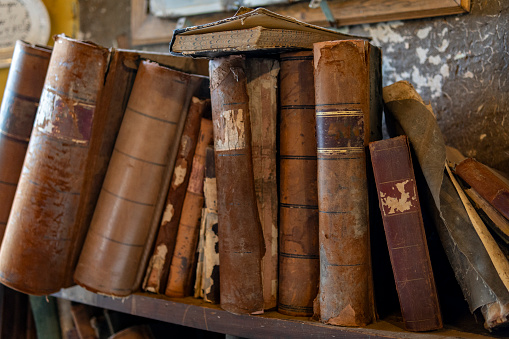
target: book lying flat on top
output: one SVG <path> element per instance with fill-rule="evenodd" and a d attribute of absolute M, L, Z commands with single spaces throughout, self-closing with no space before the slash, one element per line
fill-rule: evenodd
<path fill-rule="evenodd" d="M 232 17 L 206 24 L 174 30 L 173 36 L 170 45 L 170 52 L 174 55 L 179 55 L 199 57 L 216 57 L 221 55 L 262 50 L 278 53 L 284 50 L 301 49 L 305 48 L 312 49 L 313 43 L 317 42 L 333 40 L 358 39 L 360 38 L 296 20 L 291 17 L 280 15 L 263 8 L 258 8 L 253 10 L 242 8 Z"/>

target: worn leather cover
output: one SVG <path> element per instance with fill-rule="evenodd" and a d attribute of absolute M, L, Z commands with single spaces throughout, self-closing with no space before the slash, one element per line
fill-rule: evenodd
<path fill-rule="evenodd" d="M 202 117 L 200 127 L 200 132 L 193 160 L 191 173 L 182 209 L 182 213 L 178 228 L 168 281 L 165 294 L 171 297 L 183 297 L 188 295 L 191 291 L 192 277 L 195 262 L 195 255 L 197 247 L 200 227 L 200 219 L 204 200 L 203 191 L 203 186 L 205 171 L 206 150 L 208 145 L 212 143 L 213 139 L 213 132 L 212 121 Z"/>
<path fill-rule="evenodd" d="M 319 279 L 318 215 L 317 184 L 315 101 L 312 51 L 285 53 L 281 56 L 280 91 L 281 118 L 280 129 L 280 213 L 279 285 L 278 312 L 295 316 L 313 316 L 313 300 L 317 297 Z"/>
<path fill-rule="evenodd" d="M 507 219 L 509 219 L 509 186 L 502 180 L 484 165 L 471 158 L 467 158 L 455 167 L 455 171 L 464 181 L 474 189 Z"/>
<path fill-rule="evenodd" d="M 200 127 L 200 121 L 204 111 L 210 110 L 210 100 L 203 100 L 193 97 L 186 120 L 181 138 L 170 187 L 166 199 L 165 208 L 158 232 L 154 247 L 153 253 L 149 262 L 143 285 L 143 289 L 150 292 L 164 294 L 166 287 L 169 271 L 175 245 L 178 227 L 191 170 L 192 161 L 198 139 Z"/>
<path fill-rule="evenodd" d="M 402 314 L 406 329 L 412 331 L 428 331 L 442 328 L 441 314 L 428 250 L 427 243 L 412 163 L 407 136 L 400 136 L 395 138 L 373 142 L 369 144 L 373 168 L 378 194 L 379 204 L 382 215 L 389 252 L 399 298 Z"/>
<path fill-rule="evenodd" d="M 244 57 L 239 55 L 210 60 L 209 64 L 210 72 L 212 111 L 214 130 L 214 137 L 216 176 L 218 192 L 218 207 L 220 266 L 220 303 L 222 308 L 233 313 L 247 313 L 256 314 L 263 313 L 263 299 L 261 269 L 261 261 L 265 251 L 262 230 L 258 213 L 254 184 L 251 145 L 251 128 L 245 69 L 246 65 Z"/>
<path fill-rule="evenodd" d="M 19 178 L 22 168 L 36 113 L 51 55 L 51 49 L 47 47 L 34 45 L 18 40 L 14 50 L 0 110 L 0 162 L 3 166 L 0 166 L 0 242 L 4 234 Z"/>
<path fill-rule="evenodd" d="M 93 162 L 97 158 L 93 148 L 98 119 L 96 107 L 102 91 L 108 63 L 109 50 L 93 44 L 81 42 L 62 36 L 57 36 L 27 152 L 4 238 L 5 242 L 0 251 L 0 282 L 26 293 L 39 295 L 50 294 L 70 284 L 77 251 L 81 248 L 83 230 L 87 228 L 86 219 L 88 202 L 87 185 L 93 185 L 92 180 L 85 180 L 86 176 L 96 174 L 91 171 Z"/>
<path fill-rule="evenodd" d="M 264 303 L 264 309 L 274 309 L 277 305 L 278 279 L 278 193 L 276 167 L 277 167 L 276 156 L 277 148 L 276 139 L 278 102 L 277 87 L 280 66 L 278 60 L 266 58 L 252 58 L 246 60 L 247 87 L 249 99 L 249 106 L 251 121 L 253 169 L 258 211 L 263 231 L 266 251 L 262 261 L 262 268 Z"/>
<path fill-rule="evenodd" d="M 164 177 L 168 170 L 170 153 L 181 117 L 185 118 L 191 97 L 201 78 L 173 70 L 148 61 L 143 61 L 140 65 L 115 145 L 90 226 L 79 260 L 74 277 L 75 281 L 91 291 L 121 296 L 128 295 L 140 285 L 146 262 L 155 232 L 153 220 Z"/>
<path fill-rule="evenodd" d="M 369 216 L 368 187 L 366 167 L 366 147 L 369 141 L 377 138 L 379 134 L 375 126 L 381 115 L 381 96 L 380 51 L 365 41 L 358 40 L 348 41 L 339 41 L 318 43 L 314 45 L 315 93 L 317 142 L 317 148 L 320 266 L 319 308 L 321 320 L 329 324 L 348 326 L 363 326 L 372 322 L 375 318 L 369 235 Z"/>

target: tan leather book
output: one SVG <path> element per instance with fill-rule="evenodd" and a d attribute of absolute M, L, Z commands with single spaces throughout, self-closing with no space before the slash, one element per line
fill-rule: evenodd
<path fill-rule="evenodd" d="M 0 164 L 0 211 L 0 242 L 3 237 L 22 168 L 40 98 L 42 92 L 51 54 L 51 47 L 34 45 L 18 40 L 15 46 L 0 110 Z"/>
<path fill-rule="evenodd" d="M 315 43 L 314 48 L 315 94 L 317 143 L 317 172 L 319 217 L 320 275 L 319 298 L 321 319 L 324 323 L 346 326 L 364 326 L 375 320 L 375 315 L 369 233 L 369 211 L 366 154 L 368 142 L 379 138 L 382 107 L 381 78 L 381 55 L 379 49 L 362 40 L 344 40 L 331 42 Z"/>
<path fill-rule="evenodd" d="M 220 305 L 224 310 L 234 313 L 263 314 L 263 295 L 261 269 L 261 261 L 265 252 L 263 234 L 257 209 L 257 203 L 254 185 L 251 146 L 251 128 L 249 108 L 249 99 L 247 93 L 246 65 L 244 56 L 237 55 L 210 60 L 210 71 L 212 113 L 214 128 L 214 139 L 218 205 L 220 266 Z"/>
<path fill-rule="evenodd" d="M 165 295 L 172 297 L 183 297 L 189 295 L 191 291 L 191 280 L 196 261 L 195 257 L 198 241 L 200 225 L 200 220 L 203 204 L 203 186 L 205 167 L 205 159 L 207 146 L 212 143 L 213 137 L 213 132 L 212 121 L 204 118 L 201 118 L 200 133 L 193 160 L 191 173 L 182 209 L 182 212 L 178 228 L 176 240 Z"/>
<path fill-rule="evenodd" d="M 317 295 L 320 274 L 318 236 L 318 214 L 315 106 L 313 64 L 313 51 L 286 53 L 281 55 L 280 92 L 280 110 L 281 114 L 279 159 L 280 163 L 280 177 L 279 272 L 279 294 L 278 309 L 280 313 L 296 316 L 313 316 L 313 301 Z"/>
<path fill-rule="evenodd" d="M 202 81 L 201 77 L 173 70 L 148 61 L 143 61 L 140 65 L 104 181 L 74 276 L 75 282 L 92 291 L 121 296 L 125 296 L 136 290 L 140 285 L 149 251 L 153 241 L 157 224 L 153 224 L 153 218 L 157 217 L 156 208 L 165 176 L 168 171 L 171 150 L 176 138 L 177 131 L 183 124 L 193 93 Z"/>
<path fill-rule="evenodd" d="M 210 111 L 210 100 L 203 100 L 193 97 L 186 120 L 183 132 L 181 137 L 179 149 L 173 170 L 173 174 L 169 190 L 166 199 L 165 208 L 158 232 L 154 247 L 154 251 L 150 259 L 143 285 L 143 289 L 149 292 L 164 294 L 166 287 L 172 256 L 174 251 L 177 232 L 185 196 L 190 177 L 192 161 L 198 139 L 200 126 L 200 121 L 204 111 Z"/>
<path fill-rule="evenodd" d="M 276 59 L 262 58 L 247 58 L 246 62 L 247 78 L 247 88 L 249 99 L 249 106 L 251 121 L 252 143 L 252 152 L 254 179 L 258 211 L 263 231 L 266 251 L 262 261 L 262 271 L 264 302 L 264 309 L 274 309 L 277 305 L 278 279 L 278 193 L 276 167 L 276 154 L 277 150 L 276 139 L 278 103 L 277 89 L 278 85 L 279 63 Z"/>

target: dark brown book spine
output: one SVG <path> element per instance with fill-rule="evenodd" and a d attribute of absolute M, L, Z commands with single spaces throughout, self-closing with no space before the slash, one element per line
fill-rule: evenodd
<path fill-rule="evenodd" d="M 442 328 L 441 314 L 430 259 L 412 163 L 407 136 L 401 136 L 394 138 L 370 143 L 371 158 L 378 194 L 379 204 L 382 215 L 389 252 L 399 298 L 402 314 L 406 329 L 412 331 L 428 331 Z"/>
<path fill-rule="evenodd" d="M 285 53 L 281 56 L 280 91 L 281 118 L 280 131 L 280 207 L 279 291 L 278 312 L 295 316 L 313 316 L 313 300 L 317 297 L 319 280 L 318 213 L 317 186 L 317 178 L 315 104 L 313 65 L 313 51 Z"/>
<path fill-rule="evenodd" d="M 261 261 L 265 251 L 262 231 L 257 209 L 257 203 L 254 185 L 251 146 L 251 128 L 245 69 L 245 58 L 240 55 L 214 59 L 210 61 L 210 70 L 212 113 L 214 126 L 214 136 L 216 175 L 218 194 L 219 243 L 220 259 L 220 303 L 222 308 L 233 313 L 247 313 L 256 314 L 263 313 L 263 298 L 261 268 Z"/>
<path fill-rule="evenodd" d="M 200 227 L 200 220 L 203 204 L 203 187 L 205 164 L 205 159 L 207 146 L 212 143 L 213 137 L 213 130 L 212 123 L 209 119 L 201 118 L 200 133 L 193 160 L 192 168 L 184 202 L 176 239 L 174 252 L 172 257 L 169 276 L 165 294 L 171 297 L 183 297 L 189 295 L 191 290 L 190 286 L 195 260 L 195 255 L 197 246 Z"/>
<path fill-rule="evenodd" d="M 319 222 L 320 272 L 319 300 L 321 320 L 326 323 L 347 326 L 363 326 L 372 322 L 375 318 L 369 235 L 368 194 L 366 163 L 366 147 L 374 131 L 370 125 L 375 123 L 381 113 L 381 92 L 379 67 L 380 63 L 379 50 L 363 40 L 344 40 L 331 42 L 315 43 L 314 48 L 315 92 L 317 143 L 317 167 Z M 375 86 L 379 91 L 373 91 Z"/>
<path fill-rule="evenodd" d="M 474 189 L 507 219 L 509 219 L 509 186 L 489 169 L 484 165 L 471 158 L 467 158 L 455 167 L 455 173 L 461 177 L 464 181 Z"/>
<path fill-rule="evenodd" d="M 82 195 L 87 176 L 95 174 L 89 172 L 89 166 L 95 158 L 92 136 L 95 132 L 97 115 L 96 107 L 102 91 L 108 63 L 109 50 L 90 43 L 85 43 L 61 36 L 57 36 L 28 148 L 5 235 L 7 239 L 0 251 L 0 282 L 26 293 L 41 295 L 50 294 L 70 284 L 76 256 L 82 243 L 83 221 L 87 196 Z"/>
<path fill-rule="evenodd" d="M 51 48 L 33 45 L 17 40 L 15 47 L 0 110 L 0 164 L 0 209 L 0 242 L 3 237 L 22 168 L 36 113 L 51 55 Z"/>
<path fill-rule="evenodd" d="M 166 287 L 171 261 L 173 254 L 178 227 L 180 220 L 186 190 L 188 185 L 192 162 L 198 138 L 200 126 L 200 121 L 204 111 L 210 110 L 210 100 L 203 100 L 193 97 L 186 120 L 180 143 L 179 149 L 173 170 L 173 174 L 169 190 L 166 199 L 165 208 L 155 243 L 154 250 L 147 269 L 145 280 L 143 286 L 144 290 L 155 293 L 164 293 Z"/>

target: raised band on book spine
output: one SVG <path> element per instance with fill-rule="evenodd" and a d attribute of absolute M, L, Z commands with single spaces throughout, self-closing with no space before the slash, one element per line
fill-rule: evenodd
<path fill-rule="evenodd" d="M 428 331 L 442 328 L 441 314 L 429 255 L 419 199 L 407 137 L 402 136 L 394 138 L 373 142 L 369 145 L 377 189 L 380 209 L 382 213 L 383 222 L 404 323 L 407 330 L 414 331 Z"/>
<path fill-rule="evenodd" d="M 317 185 L 315 102 L 313 66 L 313 55 L 312 51 L 286 53 L 281 56 L 280 91 L 281 118 L 280 131 L 280 223 L 279 294 L 278 309 L 280 313 L 296 316 L 313 316 L 313 301 L 317 296 L 319 280 L 318 214 Z"/>
<path fill-rule="evenodd" d="M 261 268 L 261 261 L 265 251 L 262 231 L 257 209 L 252 166 L 250 119 L 244 56 L 235 55 L 211 60 L 209 64 L 210 70 L 212 113 L 213 119 L 216 174 L 218 192 L 219 236 L 220 266 L 220 303 L 222 308 L 229 312 L 257 314 L 263 313 L 263 298 Z"/>
<path fill-rule="evenodd" d="M 381 112 L 380 51 L 365 41 L 357 40 L 338 41 L 318 43 L 314 44 L 314 54 L 317 148 L 320 265 L 319 307 L 321 320 L 325 323 L 346 326 L 363 326 L 372 322 L 375 317 L 369 234 L 368 189 L 366 165 L 366 146 L 372 137 L 379 136 L 372 127 L 380 120 Z"/>
<path fill-rule="evenodd" d="M 0 165 L 0 215 L 0 242 L 3 237 L 22 168 L 36 113 L 51 55 L 51 48 L 33 45 L 17 40 L 15 47 L 0 110 Z"/>

